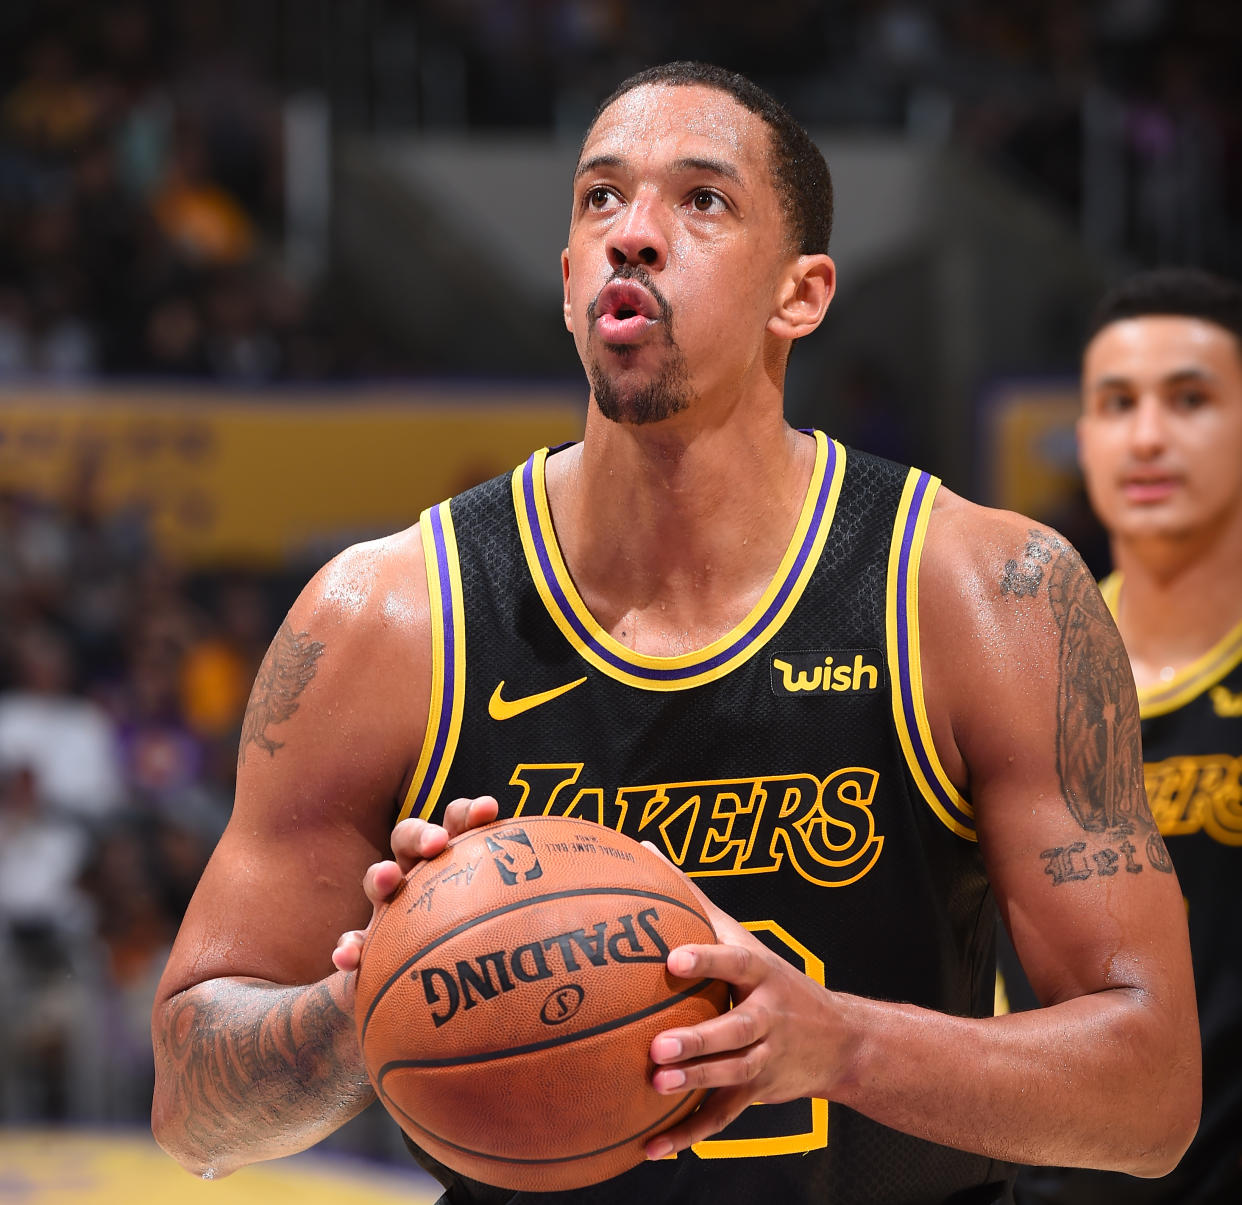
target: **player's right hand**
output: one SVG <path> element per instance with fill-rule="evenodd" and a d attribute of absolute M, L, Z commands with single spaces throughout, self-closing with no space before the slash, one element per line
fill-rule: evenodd
<path fill-rule="evenodd" d="M 395 891 L 407 873 L 417 862 L 431 858 L 443 850 L 449 840 L 468 830 L 491 822 L 497 817 L 498 803 L 492 796 L 455 800 L 446 807 L 442 825 L 417 818 L 401 820 L 392 831 L 391 843 L 394 859 L 373 863 L 364 874 L 363 889 L 373 908 L 371 921 L 366 930 L 352 930 L 341 935 L 332 954 L 333 965 L 342 972 L 357 971 L 363 942 L 378 909 Z"/>

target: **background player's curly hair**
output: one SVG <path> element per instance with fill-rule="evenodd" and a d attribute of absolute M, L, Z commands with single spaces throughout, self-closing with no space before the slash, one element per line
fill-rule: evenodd
<path fill-rule="evenodd" d="M 827 253 L 833 218 L 833 193 L 830 172 L 821 152 L 805 130 L 784 106 L 746 77 L 711 64 L 691 61 L 679 61 L 646 69 L 627 78 L 600 104 L 583 140 L 584 146 L 601 113 L 621 96 L 645 85 L 702 86 L 725 92 L 745 108 L 759 116 L 772 132 L 771 157 L 774 180 L 791 245 L 801 254 Z"/>

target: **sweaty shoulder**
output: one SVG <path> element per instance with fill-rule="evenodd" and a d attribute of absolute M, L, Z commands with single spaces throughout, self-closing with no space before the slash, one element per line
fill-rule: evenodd
<path fill-rule="evenodd" d="M 365 758 L 374 789 L 397 798 L 418 757 L 430 694 L 431 646 L 425 569 L 419 528 L 415 526 L 393 535 L 349 547 L 323 566 L 305 586 L 274 637 L 256 679 L 244 721 L 239 750 L 239 786 L 287 761 L 286 745 L 301 766 L 313 764 L 321 751 L 331 750 L 334 761 L 342 764 L 342 754 Z"/>
<path fill-rule="evenodd" d="M 969 583 L 975 583 L 978 591 L 973 598 L 960 600 L 968 606 L 992 599 L 1034 594 L 1047 566 L 1060 554 L 1076 555 L 1066 540 L 1052 529 L 1019 513 L 978 505 L 941 486 L 936 498 L 926 538 L 922 574 L 926 587 L 936 594 L 943 587 L 948 596 L 938 601 L 952 608 L 954 597 Z"/>
<path fill-rule="evenodd" d="M 373 634 L 380 637 L 414 625 L 426 628 L 428 607 L 424 558 L 419 525 L 382 538 L 352 545 L 324 565 L 307 584 L 290 614 L 303 614 L 307 622 L 327 623 L 365 632 L 374 628 Z"/>
<path fill-rule="evenodd" d="M 978 770 L 996 757 L 1011 757 L 1012 742 L 1044 731 L 1054 735 L 1068 695 L 1102 672 L 1119 679 L 1108 684 L 1119 695 L 1128 689 L 1128 667 L 1115 629 L 1095 583 L 1073 546 L 1054 530 L 1019 514 L 978 506 L 942 488 L 929 523 L 919 581 L 919 611 L 925 691 L 938 752 L 959 787 L 977 777 Z"/>

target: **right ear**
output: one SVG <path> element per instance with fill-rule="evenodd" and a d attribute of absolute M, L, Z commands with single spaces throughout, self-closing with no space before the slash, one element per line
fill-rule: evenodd
<path fill-rule="evenodd" d="M 561 254 L 561 258 L 563 282 L 563 318 L 566 329 L 573 334 L 573 324 L 571 304 L 569 259 L 568 249 L 564 248 Z"/>

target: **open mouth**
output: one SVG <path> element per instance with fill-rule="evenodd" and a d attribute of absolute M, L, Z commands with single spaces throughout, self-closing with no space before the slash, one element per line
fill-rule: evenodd
<path fill-rule="evenodd" d="M 630 343 L 642 337 L 661 317 L 661 307 L 649 290 L 632 280 L 614 280 L 602 289 L 593 306 L 596 329 L 603 340 L 609 343 Z"/>

